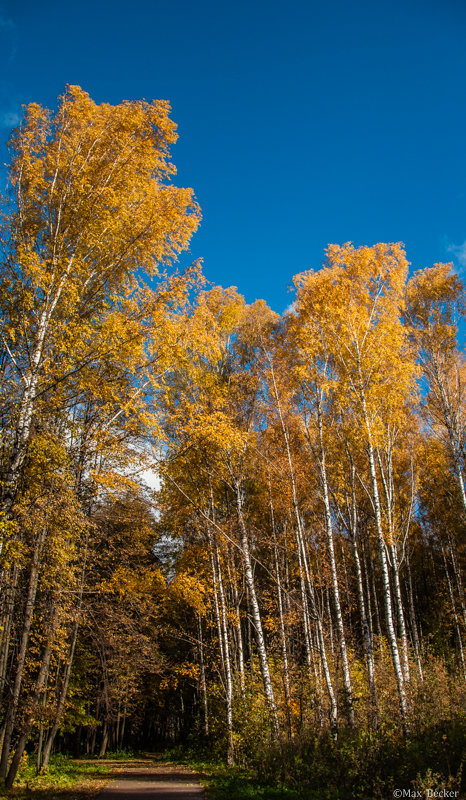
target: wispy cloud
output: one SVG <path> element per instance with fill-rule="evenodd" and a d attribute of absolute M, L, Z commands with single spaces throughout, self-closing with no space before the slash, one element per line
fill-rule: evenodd
<path fill-rule="evenodd" d="M 447 252 L 451 253 L 454 260 L 462 269 L 466 268 L 466 239 L 462 244 L 458 245 L 452 244 L 447 245 Z"/>
<path fill-rule="evenodd" d="M 19 114 L 15 111 L 0 111 L 0 127 L 3 128 L 10 129 L 16 127 L 19 123 L 21 118 Z"/>
<path fill-rule="evenodd" d="M 288 315 L 292 315 L 296 313 L 296 309 L 295 302 L 291 302 L 284 310 L 283 312 L 283 316 Z"/>

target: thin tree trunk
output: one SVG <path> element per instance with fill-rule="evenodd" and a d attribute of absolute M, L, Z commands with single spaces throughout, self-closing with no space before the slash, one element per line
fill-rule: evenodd
<path fill-rule="evenodd" d="M 330 595 L 328 585 L 324 589 L 322 586 L 321 593 L 321 603 L 323 611 L 322 615 L 325 620 L 325 614 L 327 617 L 327 624 L 326 626 L 328 631 L 330 652 L 333 660 L 335 659 L 335 652 L 334 641 L 333 626 L 332 613 L 330 603 Z"/>
<path fill-rule="evenodd" d="M 379 719 L 375 680 L 375 671 L 372 638 L 370 630 L 364 597 L 364 592 L 362 580 L 362 574 L 357 543 L 356 536 L 352 535 L 353 550 L 356 572 L 358 599 L 364 650 L 367 668 L 368 681 L 371 700 L 374 727 L 379 728 Z"/>
<path fill-rule="evenodd" d="M 276 529 L 271 487 L 270 474 L 269 476 L 269 492 L 271 521 L 274 544 L 274 557 L 277 591 L 281 643 L 283 663 L 283 678 L 288 737 L 290 740 L 292 735 L 291 712 L 291 702 L 288 657 L 286 634 L 284 620 L 282 594 L 281 579 L 278 558 Z"/>
<path fill-rule="evenodd" d="M 315 662 L 311 637 L 311 622 L 310 622 L 305 579 L 302 561 L 301 549 L 299 546 L 297 551 L 300 581 L 301 599 L 303 615 L 303 627 L 306 656 L 309 677 L 310 681 L 314 680 L 315 684 L 315 691 L 317 703 L 316 708 L 319 725 L 322 727 L 323 723 L 323 706 L 321 680 L 320 675 Z"/>
<path fill-rule="evenodd" d="M 54 720 L 49 732 L 43 753 L 43 767 L 47 768 L 52 750 L 53 744 L 61 722 L 65 707 L 77 640 L 86 574 L 87 566 L 88 542 L 89 532 L 87 532 L 84 544 L 83 556 L 77 604 L 71 636 L 69 654 L 62 679 L 58 698 L 58 702 Z"/>
<path fill-rule="evenodd" d="M 48 766 L 53 744 L 63 715 L 68 689 L 77 637 L 79 623 L 75 622 L 73 629 L 70 651 L 62 680 L 58 703 L 53 723 L 49 732 L 43 752 L 43 769 L 47 768 Z"/>
<path fill-rule="evenodd" d="M 0 661 L 0 697 L 2 697 L 5 686 L 5 681 L 8 668 L 8 664 L 13 616 L 19 573 L 18 567 L 16 563 L 12 571 L 11 580 L 5 592 L 4 597 L 5 610 L 2 619 L 2 631 Z"/>
<path fill-rule="evenodd" d="M 448 533 L 450 555 L 456 584 L 464 622 L 466 626 L 466 606 L 464 596 L 464 592 L 461 571 L 458 564 L 455 545 L 452 537 L 450 533 Z"/>
<path fill-rule="evenodd" d="M 214 555 L 212 536 L 210 529 L 208 532 L 209 546 L 209 553 L 212 573 L 215 617 L 216 621 L 220 655 L 220 657 L 223 673 L 225 674 L 226 667 L 225 664 L 226 660 L 225 656 L 224 643 L 219 603 L 217 571 Z"/>
<path fill-rule="evenodd" d="M 126 689 L 123 708 L 122 723 L 121 721 L 118 747 L 121 751 L 123 749 L 124 743 L 125 730 L 127 717 L 128 695 L 128 688 L 126 685 Z"/>
<path fill-rule="evenodd" d="M 109 732 L 109 728 L 107 719 L 105 719 L 103 728 L 102 739 L 100 748 L 99 753 L 99 758 L 101 759 L 105 757 L 107 749 L 108 744 Z"/>
<path fill-rule="evenodd" d="M 246 592 L 247 614 L 247 636 L 249 659 L 249 669 L 251 677 L 254 675 L 254 651 L 253 646 L 252 621 L 252 612 L 249 591 L 249 589 L 246 582 Z"/>
<path fill-rule="evenodd" d="M 204 648 L 202 630 L 202 620 L 200 614 L 197 615 L 198 626 L 199 648 L 200 674 L 200 682 L 204 716 L 204 733 L 206 737 L 209 735 L 209 724 L 208 703 L 204 655 Z"/>
<path fill-rule="evenodd" d="M 234 762 L 233 723 L 233 711 L 232 707 L 233 697 L 233 690 L 231 669 L 230 648 L 228 632 L 225 597 L 223 589 L 223 582 L 218 547 L 215 535 L 208 524 L 208 535 L 210 556 L 214 587 L 215 607 L 217 619 L 217 625 L 221 655 L 223 667 L 228 738 L 227 751 L 227 763 L 232 766 Z M 213 523 L 215 524 L 215 509 L 212 483 L 209 476 L 210 500 L 210 512 Z"/>
<path fill-rule="evenodd" d="M 240 603 L 236 573 L 235 562 L 233 553 L 229 551 L 230 560 L 229 563 L 229 574 L 230 584 L 232 588 L 234 607 L 235 605 L 236 627 L 237 651 L 237 656 L 240 681 L 240 691 L 242 699 L 244 700 L 246 691 L 245 678 L 244 653 L 243 637 L 242 630 L 240 608 Z"/>
<path fill-rule="evenodd" d="M 392 570 L 394 589 L 395 602 L 397 610 L 397 614 L 400 638 L 401 639 L 403 656 L 403 669 L 405 681 L 408 682 L 410 678 L 409 659 L 409 653 L 408 640 L 402 599 L 401 586 L 399 572 L 400 569 L 396 547 L 392 539 L 390 543 L 390 552 L 392 563 Z"/>
<path fill-rule="evenodd" d="M 411 566 L 410 567 L 409 546 L 406 552 L 406 560 L 408 580 L 408 600 L 409 604 L 412 638 L 414 652 L 420 679 L 422 682 L 424 678 L 421 660 L 420 646 L 417 625 L 414 600 L 413 592 Z"/>
<path fill-rule="evenodd" d="M 11 741 L 15 723 L 21 689 L 30 632 L 33 618 L 38 581 L 40 557 L 46 533 L 45 525 L 40 531 L 36 538 L 31 566 L 27 598 L 25 607 L 24 618 L 19 650 L 16 662 L 16 668 L 14 681 L 5 721 L 2 754 L 0 762 L 0 778 L 6 778 L 11 745 Z"/>
<path fill-rule="evenodd" d="M 273 736 L 279 741 L 280 734 L 277 711 L 270 674 L 261 619 L 256 593 L 254 576 L 252 568 L 248 534 L 244 517 L 240 482 L 236 479 L 235 487 L 237 510 L 241 533 L 241 547 L 244 561 L 246 582 L 248 587 L 255 632 L 260 665 L 266 699 L 270 710 Z"/>
<path fill-rule="evenodd" d="M 225 665 L 227 725 L 228 735 L 227 761 L 228 765 L 232 766 L 234 762 L 233 723 L 233 690 L 229 641 L 225 595 L 223 587 L 223 581 L 221 565 L 217 543 L 214 535 L 214 553 L 216 561 L 221 613 L 221 627 L 224 643 Z"/>
<path fill-rule="evenodd" d="M 449 573 L 445 550 L 443 542 L 441 542 L 441 546 L 445 572 L 452 611 L 457 635 L 460 658 L 465 679 L 466 679 L 466 663 L 462 639 L 461 630 L 454 597 L 453 589 Z"/>
<path fill-rule="evenodd" d="M 451 402 L 446 393 L 444 381 L 440 372 L 440 367 L 437 356 L 432 353 L 432 363 L 435 380 L 437 384 L 443 411 L 444 423 L 448 434 L 454 465 L 462 502 L 464 515 L 466 515 L 466 493 L 463 472 L 463 467 L 464 453 L 461 446 L 458 421 L 454 419 L 454 413 Z"/>
<path fill-rule="evenodd" d="M 388 548 L 391 558 L 392 573 L 395 604 L 397 615 L 399 634 L 402 643 L 403 665 L 403 673 L 405 682 L 409 682 L 410 677 L 408 640 L 404 615 L 400 580 L 398 555 L 395 543 L 393 520 L 393 486 L 392 463 L 392 455 L 390 447 L 387 457 L 387 468 L 388 476 L 385 475 L 379 450 L 377 448 L 377 457 L 386 503 L 386 507 L 388 523 Z"/>
<path fill-rule="evenodd" d="M 347 708 L 347 716 L 350 727 L 354 727 L 354 710 L 351 680 L 341 605 L 336 564 L 332 521 L 330 505 L 326 463 L 326 455 L 324 442 L 322 412 L 321 404 L 322 400 L 322 391 L 317 389 L 317 416 L 319 435 L 319 444 L 320 452 L 318 460 L 322 489 L 325 513 L 325 525 L 327 544 L 330 560 L 333 597 L 342 663 L 343 681 L 345 689 L 345 696 Z"/>
<path fill-rule="evenodd" d="M 288 434 L 284 420 L 272 363 L 270 359 L 270 366 L 273 385 L 279 419 L 286 448 L 293 503 L 293 507 L 296 523 L 296 530 L 297 544 L 301 554 L 308 594 L 311 605 L 311 612 L 316 621 L 318 646 L 324 672 L 330 703 L 330 724 L 334 738 L 336 738 L 338 722 L 338 712 L 336 700 L 327 659 L 321 619 L 317 609 L 313 584 L 310 577 L 310 573 L 305 550 L 302 523 L 299 509 L 293 465 Z"/>
<path fill-rule="evenodd" d="M 39 733 L 37 749 L 36 758 L 36 772 L 37 776 L 40 773 L 42 764 L 42 750 L 44 738 L 44 725 L 41 720 L 39 728 Z"/>
<path fill-rule="evenodd" d="M 388 564 L 386 554 L 386 545 L 384 537 L 374 454 L 371 438 L 369 420 L 361 382 L 361 390 L 363 401 L 366 428 L 368 433 L 368 451 L 372 490 L 381 565 L 388 640 L 390 645 L 395 676 L 398 690 L 401 719 L 403 731 L 407 734 L 407 701 L 403 675 L 393 621 L 393 616 Z"/>
<path fill-rule="evenodd" d="M 26 718 L 23 722 L 22 728 L 12 760 L 5 781 L 5 787 L 10 790 L 16 777 L 19 766 L 30 734 L 34 723 L 34 712 L 39 702 L 42 693 L 46 685 L 53 645 L 55 632 L 57 613 L 56 605 L 52 610 L 49 635 L 45 651 L 42 658 L 41 665 L 37 679 L 33 696 L 29 699 L 30 709 Z"/>
<path fill-rule="evenodd" d="M 361 565 L 357 543 L 357 536 L 358 516 L 356 498 L 355 473 L 355 469 L 352 458 L 350 456 L 351 472 L 351 490 L 352 494 L 351 505 L 347 504 L 350 523 L 348 527 L 353 548 L 353 554 L 355 566 L 359 611 L 363 642 L 363 646 L 367 669 L 368 680 L 372 709 L 373 723 L 375 728 L 379 728 L 379 719 L 375 681 L 375 674 L 372 635 L 370 628 L 364 595 L 364 591 Z"/>
<path fill-rule="evenodd" d="M 302 525 L 299 513 L 297 515 L 297 526 L 296 530 L 298 547 L 300 549 L 307 591 L 307 596 L 310 602 L 310 610 L 315 622 L 316 629 L 317 645 L 319 653 L 330 703 L 330 725 L 334 739 L 337 737 L 338 719 L 338 710 L 337 701 L 332 681 L 326 650 L 322 624 L 322 619 L 317 607 L 313 582 L 311 578 L 310 569 L 304 544 Z"/>
<path fill-rule="evenodd" d="M 377 535 L 382 572 L 382 579 L 387 629 L 387 634 L 390 646 L 394 671 L 398 690 L 402 729 L 405 735 L 408 731 L 407 712 L 407 700 L 397 641 L 393 621 L 393 614 L 388 565 L 386 553 L 386 544 L 384 536 L 379 491 L 376 470 L 374 449 L 372 441 L 371 428 L 360 364 L 358 360 L 359 378 L 359 391 L 367 436 L 367 448 L 372 488 L 372 497 L 375 516 Z"/>
<path fill-rule="evenodd" d="M 59 282 L 53 287 L 53 279 L 39 319 L 34 347 L 31 350 L 29 371 L 24 378 L 24 389 L 19 408 L 19 414 L 15 428 L 13 446 L 3 485 L 1 510 L 4 516 L 8 517 L 16 497 L 23 465 L 26 455 L 30 434 L 44 345 L 51 319 L 61 295 L 72 264 L 72 257 Z"/>
<path fill-rule="evenodd" d="M 368 590 L 369 603 L 370 601 L 370 595 L 372 591 L 373 602 L 375 611 L 375 619 L 377 634 L 379 642 L 379 647 L 382 654 L 384 647 L 384 641 L 382 631 L 381 616 L 379 611 L 379 607 L 375 577 L 375 570 L 371 550 L 369 546 L 369 553 L 368 557 L 369 565 L 369 571 L 366 562 L 366 576 L 369 577 L 369 573 L 370 571 L 370 586 L 368 586 Z M 364 552 L 364 542 L 362 542 L 363 548 L 363 554 Z"/>

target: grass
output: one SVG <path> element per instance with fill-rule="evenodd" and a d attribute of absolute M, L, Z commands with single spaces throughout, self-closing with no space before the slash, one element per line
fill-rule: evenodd
<path fill-rule="evenodd" d="M 186 765 L 196 772 L 200 781 L 204 788 L 207 800 L 324 800 L 324 796 L 319 792 L 304 793 L 284 786 L 268 786 L 260 782 L 248 771 L 239 767 L 229 767 L 223 763 L 217 763 L 210 760 L 204 760 L 187 750 L 176 748 L 165 753 L 162 761 Z"/>
<path fill-rule="evenodd" d="M 15 784 L 11 790 L 0 789 L 0 798 L 9 798 L 13 800 L 57 800 L 84 800 L 92 797 L 104 787 L 110 778 L 110 772 L 114 766 L 111 762 L 107 763 L 96 761 L 80 760 L 72 759 L 67 756 L 57 755 L 52 757 L 48 769 L 40 775 L 35 775 L 35 765 L 27 757 L 23 759 Z"/>
<path fill-rule="evenodd" d="M 304 795 L 296 790 L 284 786 L 276 787 L 261 785 L 254 780 L 248 772 L 237 768 L 217 767 L 211 766 L 203 771 L 201 777 L 205 775 L 207 779 L 202 781 L 205 788 L 207 800 L 248 800 L 305 800 L 323 800 L 321 793 L 308 792 Z"/>

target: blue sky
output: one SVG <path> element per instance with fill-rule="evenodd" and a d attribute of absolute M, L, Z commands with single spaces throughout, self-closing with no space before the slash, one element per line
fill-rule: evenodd
<path fill-rule="evenodd" d="M 203 224 L 192 243 L 190 258 L 203 257 L 207 278 L 223 285 L 236 285 L 249 302 L 262 296 L 279 312 L 292 300 L 288 290 L 293 274 L 321 265 L 326 244 L 353 241 L 356 245 L 402 240 L 414 269 L 453 259 L 459 271 L 466 273 L 466 5 L 464 0 L 367 0 L 212 2 L 208 0 L 135 0 L 131 3 L 101 0 L 65 4 L 56 0 L 0 1 L 0 135 L 3 141 L 21 112 L 21 104 L 33 101 L 53 107 L 66 82 L 83 86 L 97 102 L 160 98 L 170 100 L 181 137 L 173 151 L 178 184 L 193 186 L 203 210 Z"/>

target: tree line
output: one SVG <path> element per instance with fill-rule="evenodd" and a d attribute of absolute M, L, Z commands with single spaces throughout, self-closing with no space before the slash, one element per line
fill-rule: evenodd
<path fill-rule="evenodd" d="M 216 748 L 233 765 L 279 753 L 282 762 L 313 736 L 337 749 L 347 736 L 407 740 L 425 732 L 456 749 L 450 732 L 461 720 L 465 694 L 465 607 L 463 586 L 465 521 L 465 364 L 457 329 L 466 311 L 464 286 L 450 264 L 438 264 L 411 274 L 402 244 L 329 245 L 322 268 L 294 276 L 295 299 L 284 315 L 275 314 L 261 299 L 248 306 L 235 288 L 206 287 L 199 263 L 180 273 L 172 266 L 199 224 L 200 212 L 192 191 L 173 186 L 169 148 L 177 138 L 167 102 L 97 105 L 78 87 L 68 87 L 55 113 L 31 104 L 10 140 L 9 188 L 4 199 L 0 295 L 2 457 L 0 687 L 2 700 L 0 777 L 11 787 L 26 750 L 44 770 L 54 749 L 101 755 L 129 744 L 155 747 L 191 736 Z M 161 488 L 151 491 L 143 479 L 148 470 Z"/>

